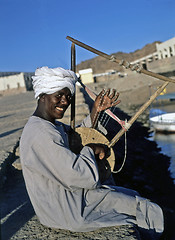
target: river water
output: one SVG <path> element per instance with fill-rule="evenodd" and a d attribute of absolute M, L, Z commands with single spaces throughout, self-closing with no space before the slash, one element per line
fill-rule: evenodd
<path fill-rule="evenodd" d="M 175 133 L 171 134 L 153 133 L 153 134 L 150 139 L 155 141 L 161 149 L 161 152 L 166 155 L 170 157 L 171 158 L 169 170 L 170 170 L 171 176 L 174 180 L 174 184 L 175 182 Z M 169 112 L 175 112 L 175 102 L 173 103 L 161 106 L 156 106 L 156 108 L 158 108 L 164 111 Z"/>

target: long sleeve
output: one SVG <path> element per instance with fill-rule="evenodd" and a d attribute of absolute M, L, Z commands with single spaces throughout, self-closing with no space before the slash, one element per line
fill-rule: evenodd
<path fill-rule="evenodd" d="M 99 177 L 98 170 L 93 152 L 89 147 L 85 146 L 82 150 L 78 155 L 74 154 L 69 148 L 66 142 L 64 130 L 60 128 L 60 132 L 54 128 L 49 125 L 47 130 L 46 127 L 48 125 L 42 125 L 43 123 L 35 129 L 33 129 L 35 135 L 30 138 L 29 134 L 31 133 L 30 128 L 26 134 L 29 140 L 24 142 L 28 144 L 21 149 L 21 153 L 26 155 L 25 159 L 24 166 L 32 171 L 36 171 L 40 174 L 62 185 L 66 188 L 71 190 L 81 188 L 92 189 L 97 187 L 99 181 Z"/>

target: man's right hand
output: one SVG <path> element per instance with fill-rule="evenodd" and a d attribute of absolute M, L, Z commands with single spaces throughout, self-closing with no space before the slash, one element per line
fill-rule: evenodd
<path fill-rule="evenodd" d="M 109 163 L 107 159 L 110 155 L 110 148 L 103 144 L 97 144 L 92 143 L 85 145 L 88 146 L 92 148 L 94 152 L 98 167 L 99 177 L 101 183 L 104 183 L 111 175 L 111 168 Z"/>
<path fill-rule="evenodd" d="M 102 159 L 106 158 L 110 156 L 110 150 L 106 145 L 102 144 L 91 143 L 89 144 L 85 145 L 89 147 L 93 150 L 96 157 L 96 160 L 104 160 Z"/>

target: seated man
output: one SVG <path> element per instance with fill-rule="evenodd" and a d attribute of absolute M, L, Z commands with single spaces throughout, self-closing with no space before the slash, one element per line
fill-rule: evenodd
<path fill-rule="evenodd" d="M 38 102 L 36 110 L 33 115 L 29 119 L 23 131 L 20 142 L 20 154 L 23 173 L 28 193 L 35 211 L 41 223 L 46 226 L 56 228 L 80 232 L 85 232 L 94 230 L 103 227 L 131 224 L 136 225 L 143 229 L 150 230 L 156 233 L 162 233 L 163 229 L 163 216 L 162 211 L 159 206 L 140 196 L 135 191 L 112 185 L 106 185 L 100 181 L 97 161 L 104 159 L 106 155 L 106 148 L 100 144 L 90 144 L 83 147 L 79 154 L 75 154 L 70 150 L 66 125 L 56 120 L 62 118 L 71 101 L 71 98 L 74 93 L 75 89 L 76 76 L 74 72 L 60 68 L 49 69 L 48 67 L 43 67 L 36 70 L 33 80 L 33 88 Z M 103 91 L 97 97 L 95 101 L 90 115 L 83 121 L 82 126 L 90 127 L 96 117 L 97 113 L 119 103 L 118 96 L 114 90 L 111 94 L 109 90 Z"/>

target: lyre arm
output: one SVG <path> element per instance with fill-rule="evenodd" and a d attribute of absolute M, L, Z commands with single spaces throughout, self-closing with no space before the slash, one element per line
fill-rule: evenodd
<path fill-rule="evenodd" d="M 75 93 L 72 97 L 71 104 L 71 120 L 70 125 L 73 130 L 75 130 L 75 98 L 76 90 Z M 72 43 L 71 50 L 71 70 L 75 72 L 76 72 L 76 56 L 75 45 L 76 44 Z"/>
<path fill-rule="evenodd" d="M 127 68 L 129 68 L 135 70 L 140 73 L 143 73 L 150 76 L 157 78 L 161 80 L 175 83 L 175 80 L 164 76 L 144 69 L 139 66 L 130 64 L 130 63 L 124 60 L 122 60 L 116 59 L 114 55 L 109 55 L 98 50 L 92 47 L 77 40 L 69 36 L 66 37 L 66 38 L 77 45 L 86 49 L 94 53 L 107 59 L 111 61 L 119 64 Z"/>
<path fill-rule="evenodd" d="M 156 91 L 145 104 L 144 103 L 141 107 L 136 113 L 128 122 L 129 125 L 131 126 L 136 120 L 146 109 L 155 99 L 164 89 L 168 84 L 168 82 L 166 82 L 161 86 L 156 90 Z M 110 142 L 108 145 L 108 147 L 112 148 L 115 144 L 125 132 L 122 128 Z"/>

